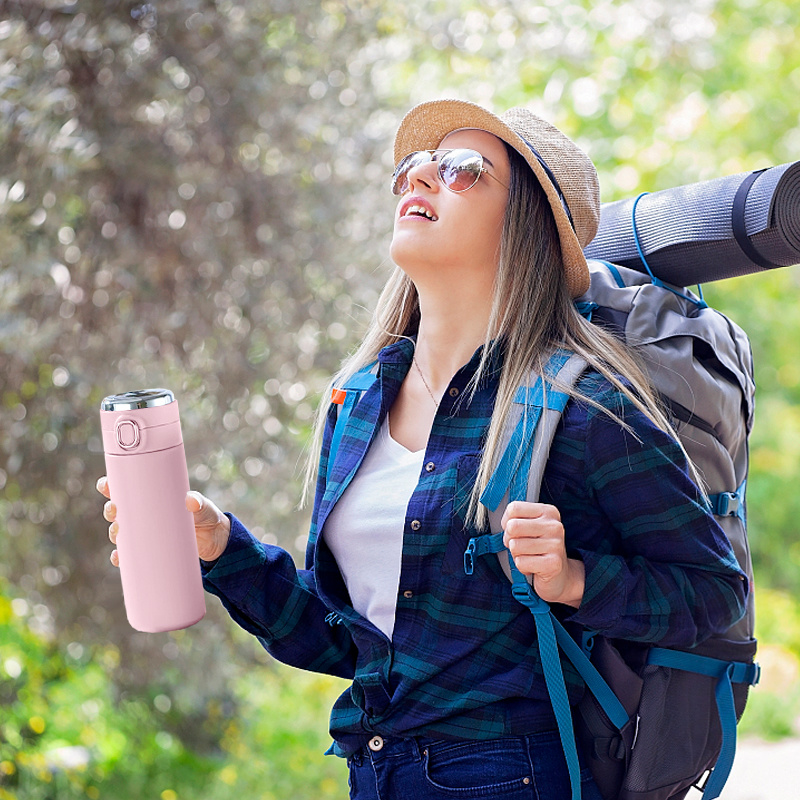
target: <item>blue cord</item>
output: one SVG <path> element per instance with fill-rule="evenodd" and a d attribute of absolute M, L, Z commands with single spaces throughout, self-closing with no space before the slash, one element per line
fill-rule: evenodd
<path fill-rule="evenodd" d="M 642 248 L 639 235 L 636 224 L 636 209 L 640 201 L 649 192 L 643 192 L 635 198 L 632 209 L 632 231 L 637 252 L 647 272 L 651 278 L 651 282 L 655 285 L 665 289 L 691 302 L 700 308 L 706 308 L 707 306 L 703 297 L 702 287 L 698 284 L 699 299 L 694 298 L 669 286 L 655 276 L 646 258 Z"/>

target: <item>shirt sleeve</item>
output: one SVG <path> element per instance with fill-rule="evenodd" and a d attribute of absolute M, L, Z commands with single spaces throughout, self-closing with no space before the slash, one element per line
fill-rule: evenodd
<path fill-rule="evenodd" d="M 356 649 L 350 633 L 329 610 L 317 593 L 311 547 L 307 559 L 306 569 L 298 570 L 289 552 L 279 547 L 261 542 L 232 514 L 226 514 L 232 523 L 227 549 L 213 562 L 200 562 L 205 590 L 218 597 L 234 621 L 257 638 L 269 653 L 282 662 L 300 668 L 347 678 L 354 678 Z M 326 430 L 315 502 L 314 519 L 324 487 L 326 455 L 330 440 L 330 431 Z"/>
<path fill-rule="evenodd" d="M 726 535 L 711 514 L 708 502 L 691 479 L 686 457 L 675 439 L 657 427 L 620 392 L 611 389 L 596 399 L 623 419 L 627 428 L 598 409 L 588 409 L 585 450 L 585 488 L 616 534 L 613 551 L 577 548 L 577 556 L 583 560 L 586 572 L 585 593 L 580 607 L 569 619 L 606 636 L 676 647 L 692 647 L 713 634 L 725 631 L 745 614 L 748 583 L 736 560 Z"/>

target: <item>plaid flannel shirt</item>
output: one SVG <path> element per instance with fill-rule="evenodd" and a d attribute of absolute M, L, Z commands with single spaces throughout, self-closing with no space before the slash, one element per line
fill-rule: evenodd
<path fill-rule="evenodd" d="M 432 426 L 421 473 L 406 512 L 395 629 L 391 640 L 352 608 L 344 582 L 324 538 L 324 522 L 355 473 L 410 368 L 413 344 L 404 340 L 381 351 L 379 377 L 354 409 L 329 476 L 327 458 L 336 411 L 331 409 L 324 437 L 305 568 L 297 569 L 289 553 L 259 541 L 233 516 L 228 548 L 216 562 L 202 564 L 205 588 L 219 597 L 233 619 L 256 637 L 275 658 L 293 666 L 352 679 L 352 686 L 334 703 L 330 729 L 340 755 L 362 747 L 370 735 L 484 739 L 556 728 L 539 659 L 533 615 L 514 599 L 496 556 L 477 558 L 473 575 L 465 575 L 463 555 L 470 538 L 485 532 L 466 525 L 465 514 L 495 400 L 500 357 L 493 356 L 489 374 L 469 402 L 465 389 L 478 364 L 480 351 L 455 375 L 442 400 Z M 588 372 L 578 388 L 625 419 L 630 431 L 587 403 L 569 402 L 557 432 L 544 476 L 541 500 L 560 508 L 569 556 L 582 559 L 586 569 L 585 591 L 580 609 L 553 608 L 576 633 L 580 625 L 608 636 L 672 646 L 690 646 L 729 627 L 744 614 L 748 586 L 728 542 L 690 478 L 681 449 L 598 374 Z M 582 682 L 567 661 L 564 670 L 571 703 L 581 698 Z"/>

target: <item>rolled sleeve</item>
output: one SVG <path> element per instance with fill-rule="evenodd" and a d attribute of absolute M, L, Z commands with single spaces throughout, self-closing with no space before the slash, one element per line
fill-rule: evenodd
<path fill-rule="evenodd" d="M 355 647 L 345 626 L 328 624 L 329 610 L 315 592 L 313 574 L 307 570 L 297 570 L 290 554 L 282 548 L 262 543 L 233 515 L 226 514 L 231 521 L 231 532 L 227 547 L 215 562 L 200 562 L 205 590 L 218 597 L 234 621 L 244 629 L 256 636 L 267 651 L 280 661 L 304 669 L 346 677 L 353 677 L 355 658 Z"/>

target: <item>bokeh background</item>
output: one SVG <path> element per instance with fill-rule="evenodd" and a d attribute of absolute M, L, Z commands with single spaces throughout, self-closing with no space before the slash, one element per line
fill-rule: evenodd
<path fill-rule="evenodd" d="M 312 416 L 329 374 L 359 338 L 389 268 L 391 140 L 400 118 L 415 102 L 449 95 L 496 108 L 526 104 L 574 136 L 598 164 L 604 201 L 800 159 L 800 51 L 796 37 L 798 0 L 545 0 L 414 0 L 398 4 L 381 0 L 166 0 L 144 4 L 111 0 L 0 0 L 0 800 L 59 798 L 295 798 L 344 798 L 344 764 L 326 757 L 328 707 L 344 683 L 282 668 L 236 628 L 213 597 L 205 620 L 185 632 L 138 634 L 127 623 L 95 483 L 104 470 L 97 409 L 105 394 L 164 385 L 179 396 L 192 485 L 244 519 L 257 535 L 302 557 L 309 513 L 297 508 Z M 751 334 L 759 396 L 748 497 L 764 679 L 739 726 L 743 735 L 777 738 L 798 735 L 800 640 L 800 492 L 799 267 L 707 285 L 705 297 Z"/>

